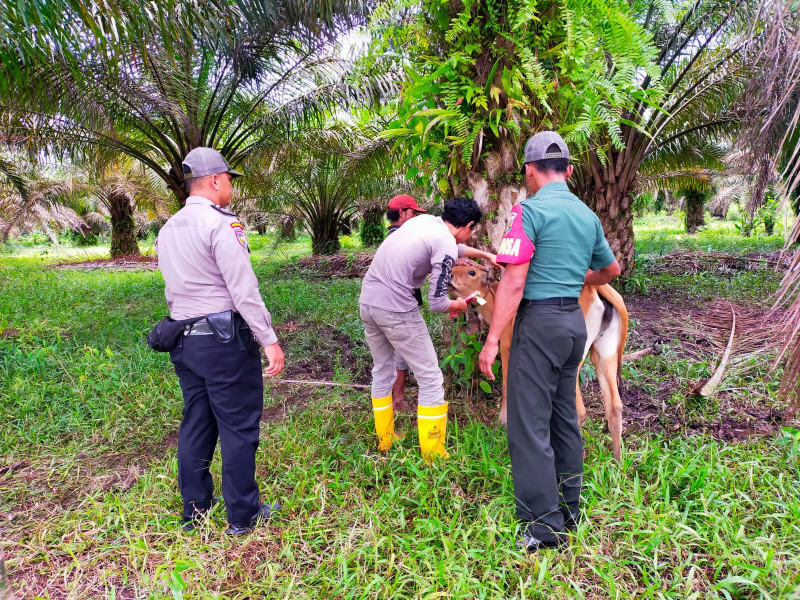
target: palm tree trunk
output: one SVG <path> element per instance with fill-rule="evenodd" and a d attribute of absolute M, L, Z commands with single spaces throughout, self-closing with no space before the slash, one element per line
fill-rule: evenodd
<path fill-rule="evenodd" d="M 600 219 L 605 237 L 621 268 L 621 278 L 627 278 L 632 274 L 634 267 L 634 258 L 635 254 L 632 201 L 633 178 L 626 177 L 619 166 L 624 166 L 625 160 L 619 160 L 618 152 L 612 152 L 606 164 L 602 164 L 596 154 L 591 154 L 589 158 L 589 169 L 591 174 L 586 183 L 584 202 L 588 204 Z M 630 171 L 635 175 L 636 169 Z"/>
<path fill-rule="evenodd" d="M 601 187 L 595 189 L 591 196 L 594 206 L 594 210 L 602 223 L 603 231 L 611 249 L 620 264 L 622 272 L 621 277 L 630 277 L 634 267 L 634 250 L 633 211 L 631 210 L 632 196 L 630 188 L 614 181 L 608 181 Z"/>
<path fill-rule="evenodd" d="M 279 240 L 287 242 L 295 241 L 296 237 L 296 219 L 291 216 L 282 216 L 279 221 Z"/>
<path fill-rule="evenodd" d="M 312 255 L 321 255 L 334 254 L 340 249 L 338 225 L 337 219 L 332 215 L 322 214 L 324 215 L 317 215 L 310 224 L 312 239 Z"/>
<path fill-rule="evenodd" d="M 133 217 L 133 207 L 129 197 L 125 194 L 111 194 L 108 199 L 108 206 L 111 217 L 112 230 L 111 249 L 111 258 L 130 257 L 136 257 L 141 256 L 136 239 L 136 226 Z"/>
<path fill-rule="evenodd" d="M 359 237 L 363 247 L 378 246 L 384 239 L 386 231 L 383 222 L 383 216 L 384 210 L 381 206 L 364 211 L 363 222 L 359 233 Z"/>
<path fill-rule="evenodd" d="M 705 194 L 694 190 L 686 190 L 684 195 L 686 203 L 686 231 L 690 234 L 696 233 L 698 228 L 705 225 L 704 218 L 704 214 Z"/>
<path fill-rule="evenodd" d="M 469 244 L 480 249 L 496 252 L 505 233 L 509 215 L 513 207 L 527 197 L 527 190 L 519 170 L 516 147 L 508 139 L 504 138 L 494 144 L 495 150 L 490 151 L 484 159 L 474 168 L 459 177 L 459 181 L 464 181 L 484 215 L 491 216 L 484 219 Z M 452 190 L 454 196 L 463 195 L 464 191 L 456 187 Z"/>

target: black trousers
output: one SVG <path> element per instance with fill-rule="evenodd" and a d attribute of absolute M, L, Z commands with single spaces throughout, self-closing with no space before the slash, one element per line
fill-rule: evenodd
<path fill-rule="evenodd" d="M 525 524 L 528 533 L 543 541 L 558 541 L 564 533 L 565 520 L 578 520 L 583 468 L 583 443 L 577 423 L 575 400 L 576 379 L 587 337 L 584 319 L 579 305 L 534 305 L 520 306 L 516 317 L 509 362 L 508 389 L 508 422 L 507 429 L 517 516 Z"/>
<path fill-rule="evenodd" d="M 255 478 L 255 456 L 259 441 L 259 426 L 263 408 L 263 385 L 260 354 L 249 328 L 241 328 L 235 340 L 222 344 L 212 335 L 186 336 L 170 354 L 184 397 L 183 416 L 178 437 L 178 482 L 183 501 L 183 517 L 190 518 L 211 507 L 213 483 L 209 468 L 218 439 L 221 445 L 222 465 L 222 488 L 229 524 L 246 525 L 259 508 L 259 490 Z"/>

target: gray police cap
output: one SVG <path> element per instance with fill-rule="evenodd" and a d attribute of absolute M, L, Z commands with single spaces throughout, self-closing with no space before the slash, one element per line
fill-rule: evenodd
<path fill-rule="evenodd" d="M 524 160 L 525 163 L 544 160 L 554 158 L 569 158 L 569 151 L 566 144 L 561 136 L 557 133 L 553 131 L 545 131 L 536 134 L 528 140 L 525 147 Z M 548 149 L 553 145 L 558 146 L 558 151 L 548 152 Z"/>
<path fill-rule="evenodd" d="M 244 175 L 232 169 L 229 164 L 221 154 L 217 150 L 207 147 L 197 147 L 189 152 L 182 162 L 184 179 L 191 179 L 226 172 L 231 174 L 232 178 Z"/>

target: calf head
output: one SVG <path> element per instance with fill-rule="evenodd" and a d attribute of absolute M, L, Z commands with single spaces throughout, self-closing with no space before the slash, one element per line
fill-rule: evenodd
<path fill-rule="evenodd" d="M 464 298 L 476 291 L 480 291 L 482 297 L 486 298 L 490 289 L 490 285 L 488 270 L 476 263 L 468 260 L 463 264 L 456 265 L 452 268 L 451 277 L 449 283 L 449 294 L 451 298 Z"/>

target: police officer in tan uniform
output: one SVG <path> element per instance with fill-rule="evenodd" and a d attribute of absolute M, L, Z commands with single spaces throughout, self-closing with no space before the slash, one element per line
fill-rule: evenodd
<path fill-rule="evenodd" d="M 204 317 L 193 324 L 170 355 L 183 392 L 184 406 L 178 441 L 178 481 L 183 501 L 184 530 L 193 529 L 197 519 L 212 507 L 213 483 L 209 468 L 219 438 L 222 457 L 222 491 L 229 523 L 228 534 L 237 535 L 246 533 L 276 509 L 278 505 L 261 504 L 255 476 L 255 456 L 259 441 L 259 425 L 263 408 L 263 385 L 259 344 L 264 348 L 268 364 L 264 374 L 277 376 L 284 368 L 284 357 L 271 324 L 271 318 L 261 297 L 249 257 L 249 249 L 242 225 L 234 214 L 225 209 L 231 202 L 231 180 L 239 175 L 215 149 L 200 147 L 189 152 L 183 162 L 183 172 L 189 194 L 185 206 L 172 217 L 160 231 L 156 244 L 159 263 L 166 285 L 165 293 L 171 317 L 176 320 Z"/>

